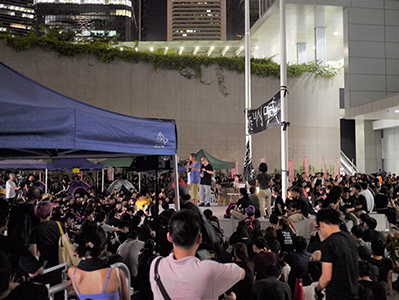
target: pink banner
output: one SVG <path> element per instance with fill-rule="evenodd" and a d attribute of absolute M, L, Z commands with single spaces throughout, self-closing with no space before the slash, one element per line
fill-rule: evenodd
<path fill-rule="evenodd" d="M 342 179 L 341 178 L 340 169 L 340 161 L 338 157 L 336 157 L 336 165 L 338 176 L 338 180 Z"/>
<path fill-rule="evenodd" d="M 263 157 L 260 159 L 260 163 L 265 163 L 265 157 Z"/>
<path fill-rule="evenodd" d="M 290 159 L 288 163 L 289 167 L 289 179 L 292 183 L 294 180 L 294 174 L 293 161 L 291 160 Z"/>
<path fill-rule="evenodd" d="M 327 179 L 328 178 L 327 173 L 327 171 L 325 159 L 323 156 L 323 162 L 325 175 L 325 179 Z"/>
<path fill-rule="evenodd" d="M 304 163 L 305 173 L 306 177 L 309 177 L 309 164 L 308 157 L 305 157 L 304 159 Z"/>
<path fill-rule="evenodd" d="M 114 169 L 112 168 L 107 168 L 107 176 L 109 181 L 113 182 L 114 180 Z"/>
<path fill-rule="evenodd" d="M 235 162 L 235 168 L 233 169 L 231 169 L 231 178 L 233 178 L 235 174 L 238 174 L 238 162 Z"/>

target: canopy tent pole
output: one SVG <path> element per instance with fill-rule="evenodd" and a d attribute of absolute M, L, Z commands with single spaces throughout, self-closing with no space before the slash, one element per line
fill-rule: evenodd
<path fill-rule="evenodd" d="M 174 167 L 173 171 L 174 179 L 174 183 L 175 189 L 174 187 L 175 196 L 174 200 L 176 211 L 178 211 L 180 210 L 180 206 L 179 187 L 179 178 L 178 169 L 178 156 L 176 155 L 174 155 Z"/>
<path fill-rule="evenodd" d="M 138 182 L 139 192 L 141 192 L 141 172 L 139 172 L 138 175 L 139 178 L 138 179 L 139 181 Z"/>
<path fill-rule="evenodd" d="M 284 201 L 285 201 L 287 193 L 288 177 L 288 126 L 286 101 L 287 89 L 287 69 L 286 46 L 286 15 L 285 8 L 286 0 L 280 0 L 280 74 L 281 72 L 280 81 L 281 112 L 281 124 L 284 126 L 281 126 L 281 161 L 282 183 L 282 193 L 281 195 Z"/>
<path fill-rule="evenodd" d="M 48 180 L 48 170 L 46 167 L 45 172 L 45 192 L 47 195 L 48 191 L 48 186 L 47 188 Z"/>
<path fill-rule="evenodd" d="M 102 180 L 101 191 L 103 194 L 104 190 L 104 167 L 102 170 Z"/>
<path fill-rule="evenodd" d="M 251 136 L 248 132 L 248 119 L 246 114 L 247 110 L 251 108 L 251 73 L 250 50 L 250 0 L 245 0 L 245 115 L 245 124 L 246 140 L 245 145 L 249 144 L 249 152 L 252 153 L 252 140 Z"/>

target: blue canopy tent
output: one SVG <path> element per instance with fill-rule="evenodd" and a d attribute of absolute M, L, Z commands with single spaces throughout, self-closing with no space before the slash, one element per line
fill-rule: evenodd
<path fill-rule="evenodd" d="M 27 158 L 108 157 L 116 156 L 123 157 L 138 155 L 177 155 L 177 134 L 176 125 L 173 120 L 147 119 L 128 116 L 104 110 L 72 99 L 47 88 L 0 63 L 0 104 L 2 108 L 0 112 L 0 142 L 0 159 L 15 158 Z"/>
<path fill-rule="evenodd" d="M 161 155 L 177 155 L 177 128 L 174 120 L 147 119 L 128 116 L 104 110 L 78 101 L 58 93 L 38 83 L 15 71 L 0 62 L 0 129 L 0 159 L 12 159 L 85 158 L 98 158 Z"/>
<path fill-rule="evenodd" d="M 0 161 L 0 169 L 19 170 L 35 170 L 46 169 L 48 163 L 40 161 L 31 159 L 27 159 L 23 160 L 17 159 L 19 160 L 4 160 Z"/>

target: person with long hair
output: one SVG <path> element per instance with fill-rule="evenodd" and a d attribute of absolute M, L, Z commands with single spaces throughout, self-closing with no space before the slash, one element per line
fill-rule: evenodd
<path fill-rule="evenodd" d="M 78 266 L 69 268 L 68 272 L 69 276 L 72 280 L 73 287 L 77 295 L 79 300 L 93 299 L 94 300 L 126 300 L 130 299 L 129 292 L 129 288 L 126 283 L 126 278 L 124 273 L 118 268 L 111 268 L 106 259 L 103 259 L 103 255 L 106 250 L 107 239 L 106 234 L 103 229 L 99 227 L 94 223 L 90 221 L 82 231 L 78 239 L 79 246 L 77 252 L 82 259 Z"/>
<path fill-rule="evenodd" d="M 253 299 L 252 298 L 254 279 L 254 264 L 250 259 L 248 255 L 248 248 L 244 243 L 240 242 L 235 244 L 233 248 L 234 260 L 236 264 L 245 270 L 245 278 L 234 285 L 231 290 L 235 293 L 237 300 Z"/>

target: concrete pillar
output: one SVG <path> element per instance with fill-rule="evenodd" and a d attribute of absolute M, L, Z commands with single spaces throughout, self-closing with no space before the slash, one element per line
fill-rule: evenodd
<path fill-rule="evenodd" d="M 368 120 L 356 119 L 355 123 L 356 137 L 356 164 L 360 171 L 364 173 L 372 173 L 376 172 L 380 169 L 382 169 L 382 153 L 381 146 L 382 148 L 381 130 L 373 130 L 372 127 L 373 120 Z"/>
<path fill-rule="evenodd" d="M 306 47 L 306 43 L 297 43 L 297 63 L 300 64 L 305 63 L 307 62 Z"/>
<path fill-rule="evenodd" d="M 323 66 L 326 64 L 326 40 L 325 31 L 326 27 L 316 27 L 315 30 L 315 58 L 318 62 L 319 60 Z"/>

